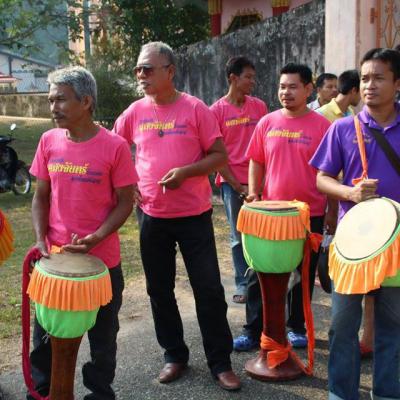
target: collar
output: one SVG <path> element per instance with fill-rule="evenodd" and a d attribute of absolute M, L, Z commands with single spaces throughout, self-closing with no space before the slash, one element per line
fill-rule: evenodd
<path fill-rule="evenodd" d="M 370 127 L 374 129 L 377 129 L 385 131 L 396 126 L 400 124 L 400 104 L 396 103 L 395 104 L 395 110 L 396 108 L 397 115 L 394 121 L 388 126 L 383 129 L 382 128 L 373 118 L 368 112 L 366 106 L 364 106 L 362 110 L 358 115 L 361 122 Z"/>
<path fill-rule="evenodd" d="M 335 115 L 342 116 L 346 113 L 344 113 L 342 112 L 337 103 L 335 99 L 333 97 L 332 100 L 328 103 L 329 109 L 330 107 L 332 111 Z"/>

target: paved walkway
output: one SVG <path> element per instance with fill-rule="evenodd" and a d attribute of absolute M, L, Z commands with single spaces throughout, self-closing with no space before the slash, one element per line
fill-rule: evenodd
<path fill-rule="evenodd" d="M 184 323 L 186 341 L 191 351 L 190 368 L 185 376 L 179 380 L 167 385 L 158 384 L 156 378 L 163 363 L 162 353 L 155 339 L 151 314 L 147 299 L 144 295 L 144 283 L 142 279 L 133 283 L 127 288 L 123 308 L 121 326 L 118 342 L 118 364 L 115 385 L 118 400 L 223 400 L 227 399 L 248 400 L 263 400 L 267 399 L 282 400 L 286 399 L 297 400 L 303 399 L 316 400 L 327 398 L 327 363 L 328 359 L 327 340 L 327 331 L 329 322 L 330 298 L 317 287 L 313 304 L 316 328 L 315 377 L 304 377 L 295 381 L 282 383 L 267 383 L 254 380 L 247 376 L 243 368 L 246 361 L 256 355 L 255 351 L 251 353 L 234 353 L 232 357 L 233 367 L 239 374 L 243 382 L 243 389 L 239 392 L 231 393 L 221 390 L 213 381 L 207 368 L 204 355 L 190 289 L 184 277 L 178 275 L 177 284 L 177 296 Z M 20 369 L 0 374 L 0 386 L 4 392 L 4 400 L 24 400 L 25 389 Z M 229 307 L 229 319 L 234 336 L 239 334 L 244 317 L 244 306 L 235 304 L 230 301 L 233 292 L 231 272 L 227 269 L 223 274 Z M 80 351 L 76 379 L 76 399 L 82 399 L 86 392 L 81 380 L 80 367 L 88 355 L 88 345 L 84 339 Z M 363 361 L 360 400 L 367 400 L 371 384 L 371 361 Z M 307 355 L 303 351 L 299 353 L 303 358 Z"/>

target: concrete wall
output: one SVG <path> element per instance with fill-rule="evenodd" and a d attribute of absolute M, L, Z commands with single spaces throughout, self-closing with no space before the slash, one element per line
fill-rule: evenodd
<path fill-rule="evenodd" d="M 372 8 L 376 6 L 376 0 L 326 0 L 326 27 L 325 34 L 326 46 L 325 61 L 326 71 L 339 74 L 345 70 L 359 67 L 359 63 L 364 54 L 370 49 L 376 46 L 376 21 L 370 22 L 370 13 Z"/>
<path fill-rule="evenodd" d="M 316 75 L 324 71 L 324 54 L 325 38 L 324 34 L 325 14 L 325 0 L 316 0 L 274 18 L 270 18 L 264 21 L 229 34 L 178 49 L 178 60 L 179 66 L 176 79 L 178 89 L 185 91 L 198 97 L 210 104 L 225 94 L 227 90 L 227 85 L 224 69 L 226 61 L 232 56 L 242 54 L 248 56 L 256 64 L 257 76 L 257 86 L 254 94 L 267 102 L 271 109 L 278 108 L 277 92 L 280 68 L 289 61 L 307 63 Z"/>
<path fill-rule="evenodd" d="M 222 7 L 221 22 L 222 32 L 226 31 L 230 25 L 233 19 L 237 15 L 245 15 L 249 13 L 259 13 L 263 19 L 271 17 L 273 13 L 271 4 L 271 0 L 249 0 L 245 1 L 241 0 L 222 0 Z M 313 0 L 290 0 L 290 9 L 296 8 Z"/>
<path fill-rule="evenodd" d="M 47 94 L 10 94 L 8 95 L 0 95 L 0 115 L 13 116 L 29 117 L 33 117 L 50 118 L 50 110 L 47 97 Z"/>

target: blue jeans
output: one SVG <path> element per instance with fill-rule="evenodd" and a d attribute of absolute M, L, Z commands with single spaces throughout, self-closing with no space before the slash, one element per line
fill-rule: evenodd
<path fill-rule="evenodd" d="M 329 339 L 330 352 L 328 369 L 329 381 L 329 400 L 359 400 L 358 392 L 360 379 L 360 355 L 358 333 L 361 324 L 362 308 L 361 304 L 363 295 L 344 295 L 333 292 L 332 299 L 332 318 Z M 373 371 L 373 381 L 372 398 L 378 400 L 385 400 L 400 399 L 400 288 L 386 287 L 371 292 L 375 299 L 375 333 Z"/>
<path fill-rule="evenodd" d="M 221 186 L 221 194 L 225 209 L 226 214 L 230 228 L 230 241 L 235 275 L 236 295 L 246 295 L 247 279 L 245 275 L 248 266 L 245 260 L 242 247 L 241 234 L 236 228 L 238 215 L 243 202 L 240 198 L 238 193 L 228 183 L 224 182 Z"/>

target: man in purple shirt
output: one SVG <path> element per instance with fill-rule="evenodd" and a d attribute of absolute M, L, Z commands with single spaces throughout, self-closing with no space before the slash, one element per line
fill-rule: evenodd
<path fill-rule="evenodd" d="M 356 203 L 382 195 L 400 202 L 400 178 L 377 143 L 369 132 L 369 128 L 380 130 L 397 153 L 400 154 L 400 108 L 394 104 L 396 93 L 400 88 L 400 53 L 387 49 L 373 49 L 366 53 L 361 63 L 361 78 L 360 91 L 365 107 L 359 115 L 367 154 L 369 179 L 363 180 L 353 187 L 351 179 L 360 177 L 362 173 L 362 165 L 357 143 L 353 117 L 349 117 L 338 120 L 330 128 L 310 163 L 319 170 L 317 178 L 317 186 L 320 191 L 339 200 L 339 220 Z M 360 377 L 360 358 L 358 332 L 361 321 L 363 295 L 357 294 L 346 295 L 333 292 L 332 299 L 332 320 L 329 335 L 330 354 L 328 367 L 330 400 L 357 400 Z M 375 296 L 375 333 L 373 387 L 371 398 L 381 400 L 400 399 L 399 359 L 400 361 L 400 287 L 382 287 L 370 293 Z M 337 181 L 337 176 L 343 169 L 343 183 Z"/>

